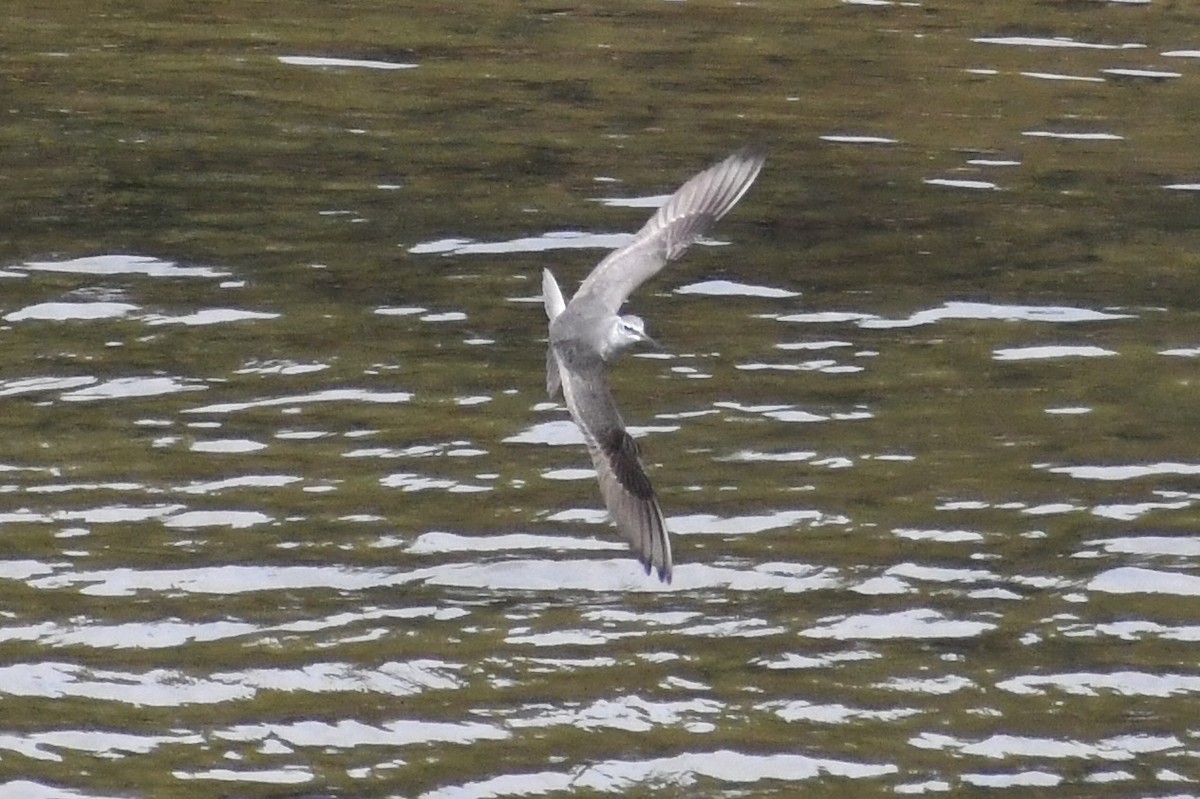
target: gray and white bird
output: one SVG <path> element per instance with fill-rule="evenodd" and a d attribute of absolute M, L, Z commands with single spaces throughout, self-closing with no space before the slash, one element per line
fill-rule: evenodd
<path fill-rule="evenodd" d="M 606 368 L 625 350 L 638 343 L 653 344 L 640 317 L 617 313 L 631 293 L 670 262 L 681 257 L 693 243 L 737 203 L 754 182 L 766 159 L 765 151 L 745 147 L 686 181 L 654 214 L 629 243 L 605 257 L 586 278 L 568 303 L 549 269 L 543 271 L 543 300 L 549 321 L 549 346 L 547 356 L 547 393 L 554 399 L 561 389 L 570 414 L 582 432 L 599 480 L 601 493 L 613 521 L 649 574 L 653 567 L 663 582 L 670 582 L 672 574 L 671 547 L 663 513 L 641 459 L 638 446 L 627 431 L 609 386 Z"/>

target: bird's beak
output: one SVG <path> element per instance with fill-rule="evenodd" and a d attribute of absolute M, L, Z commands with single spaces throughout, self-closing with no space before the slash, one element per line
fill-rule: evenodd
<path fill-rule="evenodd" d="M 643 333 L 642 337 L 642 341 L 653 350 L 660 353 L 665 352 L 664 347 L 658 343 L 655 339 Z"/>

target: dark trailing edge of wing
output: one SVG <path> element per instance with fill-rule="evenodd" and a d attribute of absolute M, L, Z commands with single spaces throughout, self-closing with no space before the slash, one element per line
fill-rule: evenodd
<path fill-rule="evenodd" d="M 614 428 L 601 443 L 604 453 L 608 458 L 616 478 L 629 493 L 642 500 L 650 500 L 654 498 L 654 492 L 650 481 L 640 461 L 639 449 L 634 439 L 623 428 Z"/>

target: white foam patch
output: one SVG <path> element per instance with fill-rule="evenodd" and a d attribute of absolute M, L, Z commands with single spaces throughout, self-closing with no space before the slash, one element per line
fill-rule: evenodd
<path fill-rule="evenodd" d="M 502 443 L 542 444 L 554 446 L 569 445 L 573 446 L 585 444 L 583 436 L 576 424 L 569 419 L 536 424 L 514 435 L 504 438 Z M 679 425 L 659 425 L 657 426 L 629 426 L 626 431 L 636 439 L 651 433 L 665 433 L 679 431 Z"/>
<path fill-rule="evenodd" d="M 281 63 L 290 65 L 326 68 L 352 68 L 382 70 L 394 70 L 413 69 L 418 68 L 419 64 L 385 61 L 313 56 L 279 56 L 278 59 Z"/>
<path fill-rule="evenodd" d="M 931 609 L 914 609 L 888 614 L 861 614 L 830 621 L 802 631 L 801 635 L 812 638 L 824 638 L 844 640 L 933 639 L 950 639 L 975 637 L 998 626 L 989 622 L 966 621 L 949 619 L 939 612 Z"/>
<path fill-rule="evenodd" d="M 1030 758 L 1103 760 L 1110 761 L 1131 761 L 1142 755 L 1180 748 L 1184 743 L 1174 735 L 1121 735 L 1090 742 L 1078 740 L 999 734 L 973 742 L 953 736 L 934 733 L 923 733 L 909 740 L 909 744 L 919 749 L 951 751 L 961 754 L 996 759 L 1020 757 Z"/>
<path fill-rule="evenodd" d="M 961 776 L 962 781 L 970 785 L 988 788 L 1037 787 L 1053 787 L 1062 783 L 1063 779 L 1060 775 L 1041 771 L 1024 771 L 1010 774 L 996 773 L 981 774 L 965 773 Z"/>
<path fill-rule="evenodd" d="M 480 242 L 470 239 L 449 238 L 416 244 L 408 249 L 409 254 L 471 255 L 476 254 L 504 254 L 551 251 L 562 249 L 617 249 L 633 240 L 632 234 L 598 234 L 575 231 L 556 231 L 533 237 L 527 237 L 498 242 Z"/>
<path fill-rule="evenodd" d="M 98 382 L 97 378 L 88 376 L 78 376 L 74 377 L 43 377 L 21 378 L 10 380 L 0 380 L 0 397 L 47 391 L 66 390 L 94 384 Z"/>
<path fill-rule="evenodd" d="M 212 781 L 275 785 L 291 785 L 307 783 L 315 779 L 313 772 L 306 767 L 288 766 L 277 769 L 239 769 L 217 768 L 193 771 L 175 770 L 171 772 L 172 776 L 181 781 L 208 780 Z"/>
<path fill-rule="evenodd" d="M 186 705 L 204 705 L 251 699 L 263 691 L 301 692 L 311 694 L 358 692 L 403 697 L 429 690 L 445 690 L 463 687 L 457 672 L 463 667 L 434 660 L 416 660 L 408 662 L 388 662 L 374 668 L 363 668 L 349 663 L 325 662 L 294 669 L 268 668 L 229 672 L 215 672 L 204 678 L 193 677 L 172 669 L 161 668 L 138 672 L 95 669 L 76 664 L 48 662 L 0 667 L 0 695 L 35 697 L 73 697 L 102 700 L 141 707 L 174 707 Z"/>
<path fill-rule="evenodd" d="M 229 527 L 235 529 L 244 529 L 273 521 L 272 516 L 256 511 L 210 510 L 184 512 L 168 518 L 163 523 L 164 527 L 173 528 L 193 529 L 207 527 Z"/>
<path fill-rule="evenodd" d="M 569 481 L 595 479 L 597 475 L 594 469 L 586 468 L 565 468 L 544 471 L 541 475 L 543 479 L 552 480 Z"/>
<path fill-rule="evenodd" d="M 1200 576 L 1186 573 L 1164 571 L 1139 567 L 1118 567 L 1100 573 L 1087 584 L 1087 590 L 1113 594 L 1160 594 L 1195 597 L 1200 595 Z"/>
<path fill-rule="evenodd" d="M 676 294 L 715 296 L 738 296 L 772 298 L 788 298 L 798 296 L 798 292 L 778 288 L 748 284 L 726 280 L 709 280 L 685 285 L 675 290 Z"/>
<path fill-rule="evenodd" d="M 1023 131 L 1021 135 L 1029 137 L 1079 141 L 1122 141 L 1124 137 L 1116 134 L 1101 132 L 1093 132 L 1079 131 L 1075 132 L 1063 131 L 1046 131 L 1035 130 L 1031 131 Z"/>
<path fill-rule="evenodd" d="M 262 312 L 224 308 L 205 309 L 188 314 L 178 316 L 152 315 L 146 317 L 147 324 L 152 325 L 178 324 L 188 326 L 204 326 L 245 321 L 269 320 L 279 318 L 280 314 L 276 313 Z"/>
<path fill-rule="evenodd" d="M 773 452 L 769 453 L 750 450 L 743 450 L 729 456 L 714 459 L 718 461 L 729 462 L 781 462 L 785 463 L 806 461 L 816 457 L 817 451 Z"/>
<path fill-rule="evenodd" d="M 846 526 L 850 523 L 848 517 L 829 515 L 817 510 L 799 510 L 795 511 L 778 511 L 765 514 L 724 517 L 708 514 L 698 514 L 669 517 L 667 526 L 673 534 L 690 535 L 696 534 L 741 535 L 751 534 L 800 525 L 815 527 L 831 524 Z"/>
<path fill-rule="evenodd" d="M 973 190 L 999 190 L 999 186 L 993 182 L 977 180 L 938 178 L 929 178 L 922 181 L 924 184 L 952 188 L 959 188 Z"/>
<path fill-rule="evenodd" d="M 34 320 L 53 321 L 92 320 L 122 318 L 138 310 L 138 306 L 119 302 L 48 302 L 32 305 L 6 314 L 3 320 L 13 322 Z"/>
<path fill-rule="evenodd" d="M 6 734 L 0 737 L 0 749 L 11 751 L 33 760 L 60 762 L 65 760 L 60 751 L 85 753 L 89 756 L 115 760 L 131 755 L 147 754 L 165 745 L 181 745 L 194 746 L 203 744 L 203 737 L 197 733 L 169 735 L 140 735 L 99 730 L 60 729 L 29 734 Z M 85 794 L 72 790 L 56 790 L 23 781 L 0 783 L 0 796 L 28 799 L 97 799 L 98 795 L 90 792 Z"/>
<path fill-rule="evenodd" d="M 720 715 L 724 710 L 724 703 L 709 699 L 692 699 L 669 702 L 651 702 L 635 695 L 612 699 L 599 699 L 583 707 L 572 708 L 537 706 L 533 713 L 508 714 L 504 723 L 510 728 L 517 729 L 568 726 L 583 730 L 616 729 L 632 732 L 648 732 L 656 728 L 669 727 L 681 727 L 693 732 L 711 732 L 712 722 L 697 720 Z"/>
<path fill-rule="evenodd" d="M 486 492 L 494 489 L 489 485 L 462 483 L 453 479 L 432 477 L 413 473 L 394 473 L 379 479 L 381 486 L 392 488 L 398 488 L 407 493 L 431 490 L 444 490 L 450 493 L 473 493 Z"/>
<path fill-rule="evenodd" d="M 834 652 L 817 655 L 801 655 L 793 653 L 786 653 L 780 656 L 759 659 L 753 662 L 773 670 L 792 670 L 826 668 L 835 667 L 838 663 L 880 659 L 884 656 L 880 653 L 854 649 L 847 651 Z"/>
<path fill-rule="evenodd" d="M 185 267 L 153 257 L 121 254 L 113 254 L 86 257 L 62 261 L 27 262 L 13 268 L 32 271 L 51 272 L 104 276 L 128 274 L 138 274 L 154 277 L 223 277 L 231 273 L 207 267 Z"/>
<path fill-rule="evenodd" d="M 229 413 L 254 408 L 301 405 L 312 403 L 337 402 L 361 402 L 381 404 L 392 404 L 405 403 L 411 400 L 413 396 L 410 392 L 378 392 L 361 389 L 329 389 L 308 394 L 292 395 L 240 402 L 209 405 L 184 410 L 183 413 L 211 413 L 216 414 Z"/>
<path fill-rule="evenodd" d="M 912 708 L 893 708 L 885 710 L 876 710 L 851 707 L 840 703 L 824 704 L 815 703 L 804 700 L 796 700 L 785 702 L 773 702 L 760 705 L 758 709 L 769 710 L 787 722 L 812 722 L 824 724 L 845 724 L 858 721 L 894 721 L 920 714 L 922 711 Z"/>
<path fill-rule="evenodd" d="M 1110 50 L 1143 49 L 1147 45 L 1134 43 L 1110 44 L 1077 41 L 1066 37 L 1045 37 L 1011 36 L 1009 37 L 982 37 L 970 39 L 973 42 L 978 43 L 1034 47 L 1069 48 Z"/>
<path fill-rule="evenodd" d="M 802 350 L 802 351 L 819 350 L 850 347 L 855 346 L 851 342 L 835 340 L 829 341 L 821 341 L 799 342 L 779 343 L 775 345 L 775 348 L 787 351 Z"/>
<path fill-rule="evenodd" d="M 405 306 L 391 307 L 385 306 L 374 309 L 374 313 L 379 315 L 392 316 L 409 316 L 427 313 L 429 309 L 418 306 Z"/>
<path fill-rule="evenodd" d="M 259 451 L 267 448 L 266 444 L 246 439 L 219 439 L 221 440 L 197 441 L 190 445 L 189 450 L 195 452 L 235 454 L 242 454 Z"/>
<path fill-rule="evenodd" d="M 601 541 L 596 539 L 559 536 L 544 536 L 520 533 L 489 536 L 468 536 L 439 532 L 421 534 L 406 550 L 411 554 L 426 555 L 430 554 L 537 550 L 542 549 L 556 551 L 581 550 L 621 551 L 627 548 L 625 544 L 617 541 Z"/>
<path fill-rule="evenodd" d="M 841 584 L 834 569 L 817 570 L 807 567 L 802 575 L 781 574 L 764 567 L 748 570 L 716 567 L 693 563 L 676 565 L 671 584 L 664 584 L 646 573 L 640 564 L 629 557 L 608 560 L 511 560 L 489 564 L 467 563 L 432 569 L 426 577 L 427 584 L 500 590 L 609 592 L 613 591 L 654 592 L 700 590 L 719 588 L 734 591 L 780 590 L 791 594 L 835 587 Z"/>
<path fill-rule="evenodd" d="M 1101 71 L 1105 74 L 1122 77 L 1155 79 L 1159 80 L 1177 78 L 1181 77 L 1182 73 L 1170 71 L 1143 69 L 1119 68 L 1109 68 Z"/>
<path fill-rule="evenodd" d="M 1173 502 L 1148 502 L 1124 504 L 1117 503 L 1096 505 L 1091 510 L 1092 514 L 1099 517 L 1127 521 L 1133 521 L 1153 511 L 1160 510 L 1178 510 L 1190 507 L 1193 503 L 1187 499 Z"/>
<path fill-rule="evenodd" d="M 1106 466 L 1094 465 L 1064 466 L 1047 469 L 1051 473 L 1068 475 L 1076 479 L 1087 480 L 1112 481 L 1126 480 L 1165 475 L 1180 475 L 1185 476 L 1200 475 L 1200 464 L 1176 462 L 1157 462 L 1159 463 L 1110 465 Z"/>
<path fill-rule="evenodd" d="M 975 166 L 996 167 L 1001 167 L 1020 166 L 1022 162 L 1018 160 L 991 158 L 975 158 L 967 160 L 967 164 Z"/>
<path fill-rule="evenodd" d="M 832 143 L 851 144 L 886 145 L 897 144 L 899 140 L 888 137 L 865 135 L 841 134 L 827 134 L 819 137 L 820 140 Z"/>
<path fill-rule="evenodd" d="M 954 320 L 990 320 L 1012 322 L 1076 323 L 1136 318 L 1133 315 L 1065 306 L 1035 306 L 953 301 L 936 308 L 919 311 L 904 319 L 888 320 L 876 317 L 863 317 L 861 327 L 872 328 L 885 328 L 908 327 Z M 781 321 L 790 321 L 784 317 Z"/>
<path fill-rule="evenodd" d="M 892 531 L 895 536 L 909 540 L 932 541 L 943 543 L 971 543 L 983 541 L 984 537 L 980 532 L 964 530 L 918 529 L 898 528 Z"/>
<path fill-rule="evenodd" d="M 60 398 L 66 401 L 91 401 L 160 396 L 176 393 L 206 390 L 208 386 L 198 384 L 174 377 L 129 377 L 110 380 L 63 394 Z"/>
<path fill-rule="evenodd" d="M 1033 71 L 1024 71 L 1020 73 L 1022 76 L 1045 80 L 1058 81 L 1066 81 L 1104 83 L 1104 78 L 1093 76 L 1082 76 L 1058 73 L 1041 72 Z"/>
<path fill-rule="evenodd" d="M 262 374 L 295 375 L 313 373 L 329 369 L 329 364 L 317 363 L 301 363 L 285 360 L 272 360 L 263 362 L 252 361 L 242 368 L 234 370 L 234 374 Z"/>
<path fill-rule="evenodd" d="M 1127 696 L 1162 698 L 1200 693 L 1200 676 L 1168 673 L 1150 673 L 1128 670 L 1103 673 L 1082 672 L 1044 675 L 1025 675 L 1001 681 L 995 684 L 999 689 L 1020 695 L 1044 695 L 1052 689 L 1071 695 L 1082 696 L 1099 696 L 1105 693 Z"/>
<path fill-rule="evenodd" d="M 898 773 L 896 765 L 834 760 L 790 753 L 772 754 L 748 754 L 727 750 L 719 751 L 689 753 L 651 760 L 614 760 L 599 762 L 566 772 L 547 771 L 521 774 L 510 774 L 486 780 L 441 788 L 421 794 L 419 799 L 501 799 L 505 797 L 523 797 L 554 792 L 588 792 L 614 794 L 640 793 L 642 789 L 654 789 L 664 784 L 686 789 L 696 785 L 701 778 L 742 786 L 763 781 L 791 781 L 816 779 L 825 775 L 854 779 L 880 777 Z"/>
<path fill-rule="evenodd" d="M 1011 361 L 1044 360 L 1063 358 L 1091 358 L 1115 356 L 1117 352 L 1099 347 L 1087 345 L 1045 345 L 1037 346 L 998 349 L 993 352 L 993 358 L 998 361 Z"/>
<path fill-rule="evenodd" d="M 334 722 L 305 720 L 288 723 L 246 724 L 213 731 L 213 736 L 219 740 L 242 741 L 265 741 L 274 738 L 294 746 L 308 748 L 356 749 L 371 746 L 397 747 L 436 742 L 467 744 L 482 740 L 504 740 L 511 737 L 511 733 L 494 725 L 471 722 L 460 723 L 410 720 L 400 720 L 378 724 L 368 724 L 354 720 L 345 719 Z"/>
<path fill-rule="evenodd" d="M 1146 535 L 1144 536 L 1127 536 L 1112 538 L 1090 540 L 1085 543 L 1089 546 L 1098 546 L 1110 553 L 1133 554 L 1149 556 L 1164 556 L 1194 558 L 1200 558 L 1200 537 L 1182 535 L 1178 536 L 1162 536 Z"/>
<path fill-rule="evenodd" d="M 432 570 L 398 573 L 379 570 L 316 566 L 259 566 L 225 565 L 184 569 L 153 569 L 139 570 L 128 568 L 87 571 L 64 571 L 26 581 L 31 587 L 50 590 L 80 586 L 79 593 L 91 596 L 134 596 L 140 592 L 232 595 L 265 591 L 285 591 L 311 588 L 350 591 L 398 585 L 419 581 L 432 575 Z M 201 517 L 191 517 L 197 521 L 206 521 Z"/>

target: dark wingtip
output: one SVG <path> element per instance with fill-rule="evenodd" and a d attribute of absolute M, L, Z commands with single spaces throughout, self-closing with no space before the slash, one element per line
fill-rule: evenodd
<path fill-rule="evenodd" d="M 646 575 L 649 576 L 652 571 L 656 571 L 658 579 L 664 584 L 669 585 L 672 581 L 672 568 L 670 564 L 655 567 L 649 557 L 638 557 L 639 561 L 644 569 Z"/>

